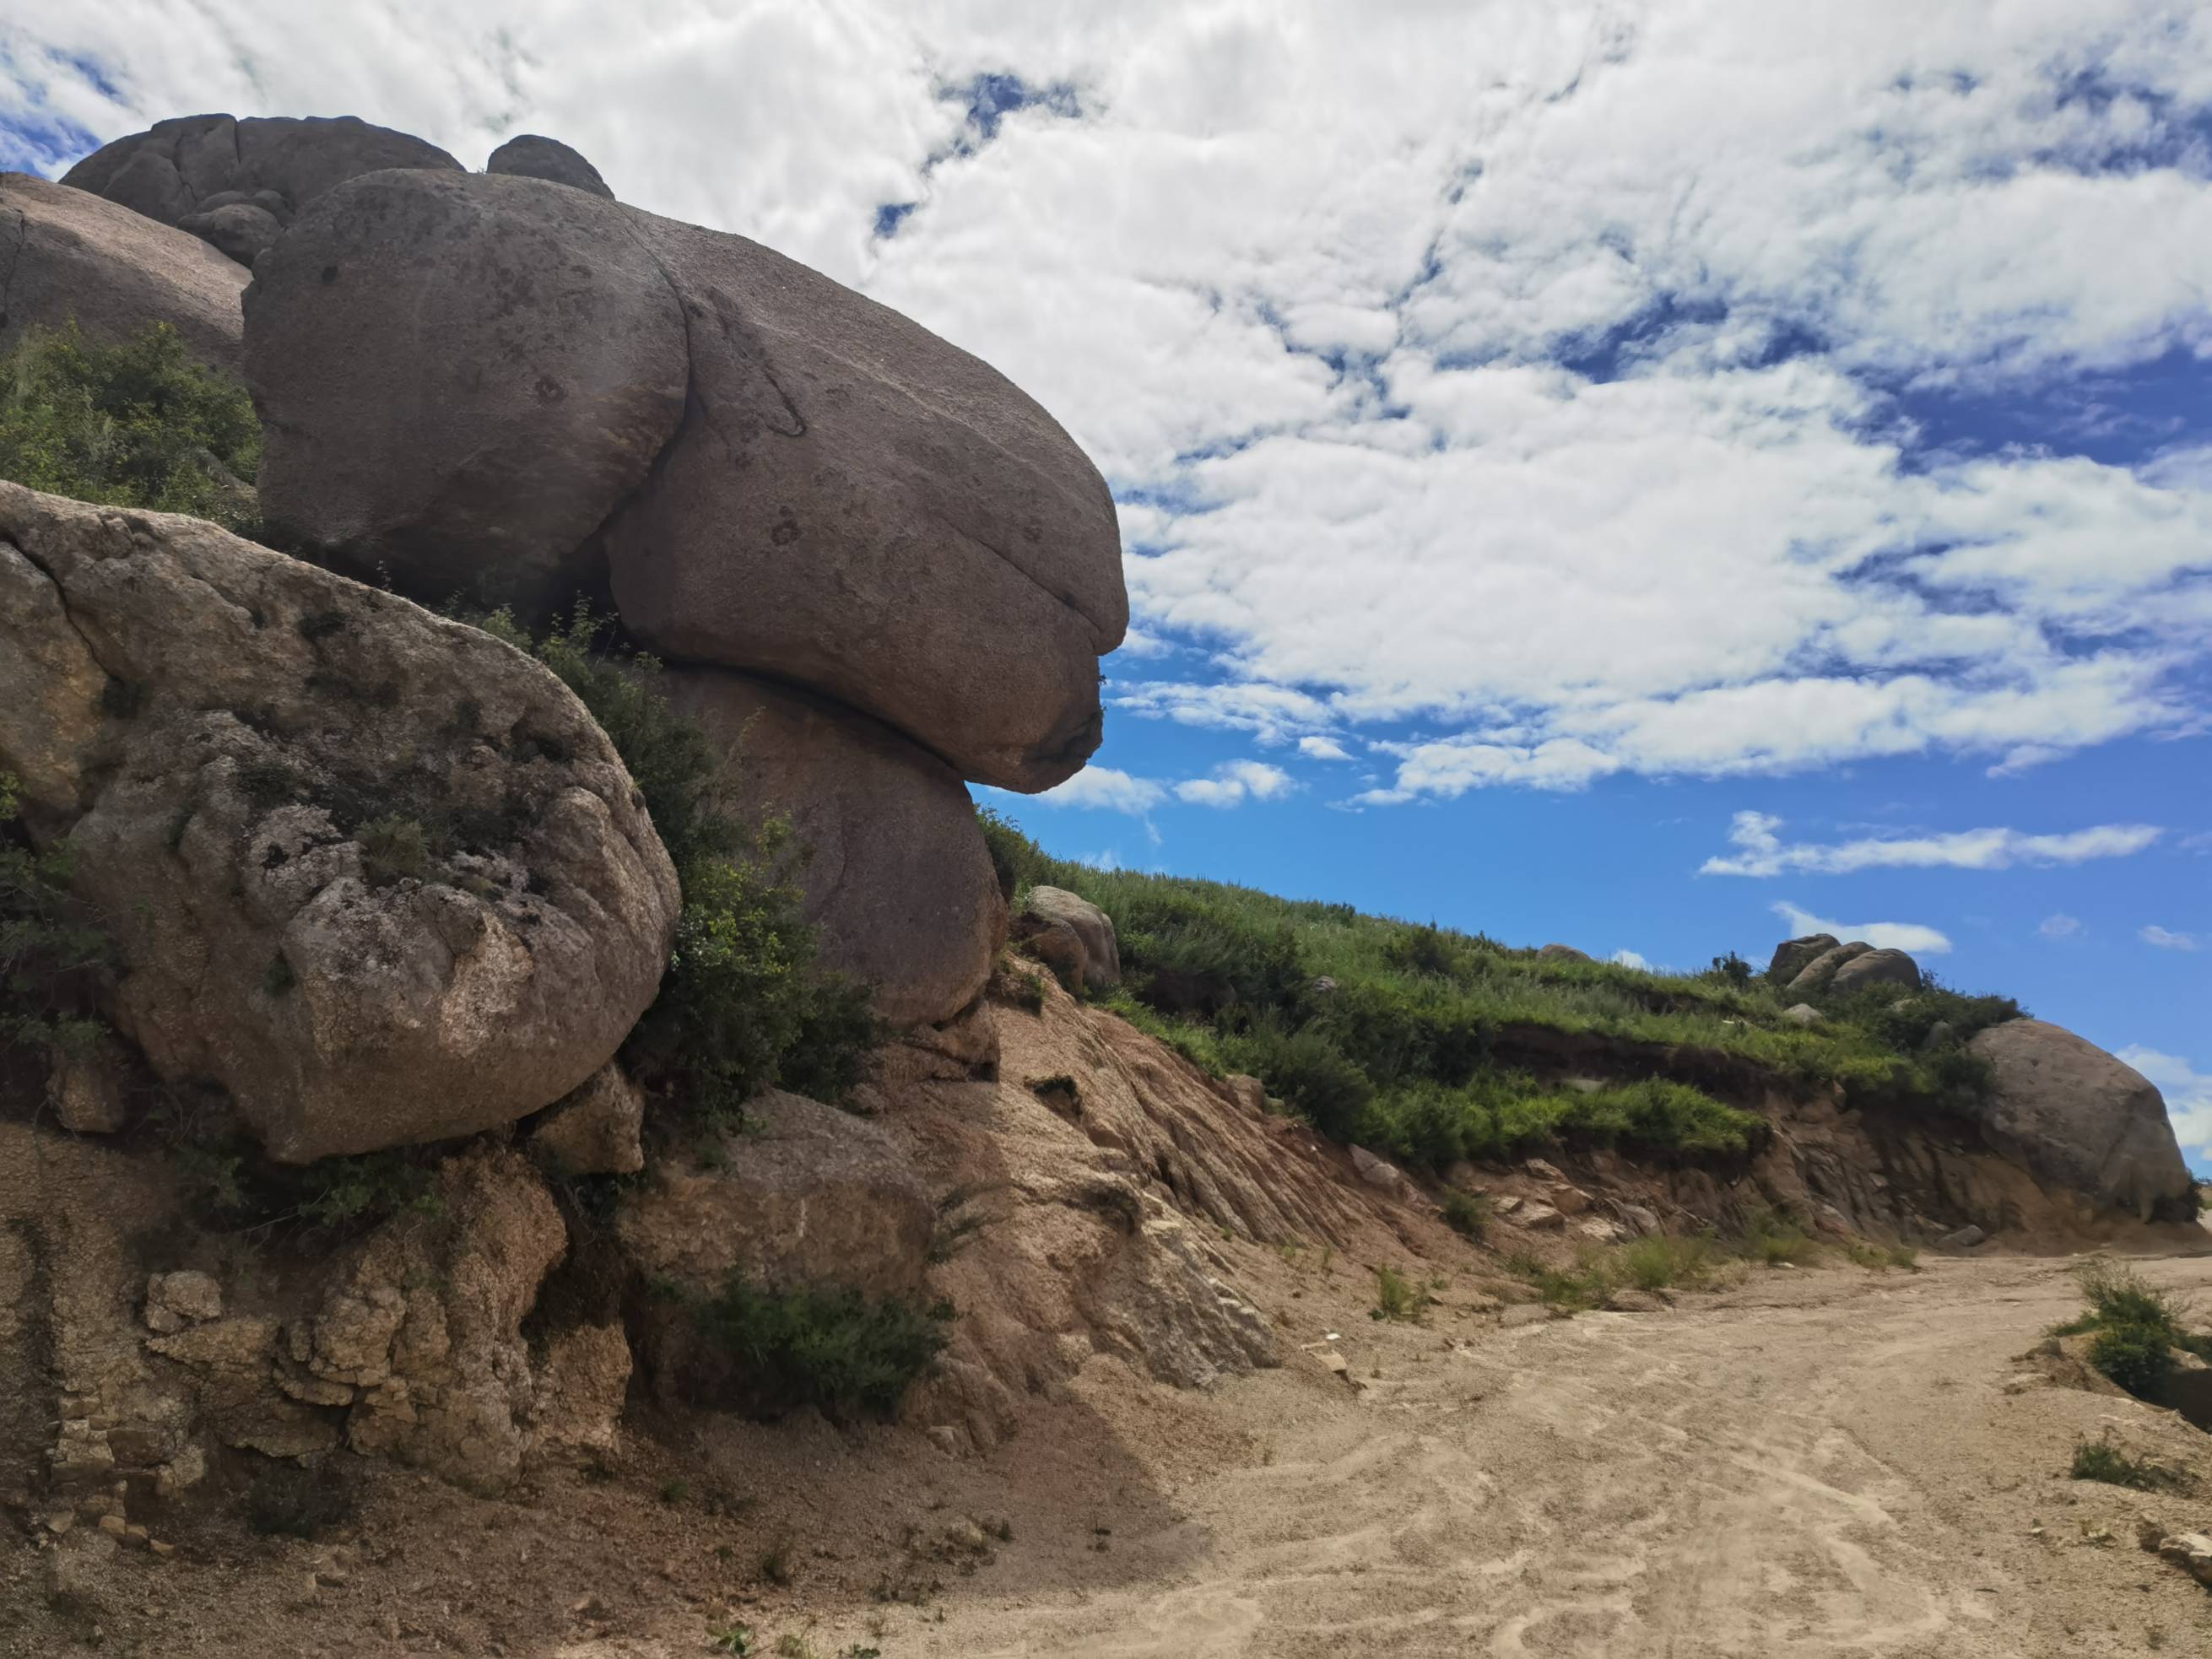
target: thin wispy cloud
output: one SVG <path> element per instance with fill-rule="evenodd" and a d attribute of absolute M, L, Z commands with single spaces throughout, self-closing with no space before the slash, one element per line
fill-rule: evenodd
<path fill-rule="evenodd" d="M 1204 776 L 1171 781 L 1134 775 L 1118 769 L 1092 764 L 1050 790 L 1031 797 L 1005 797 L 1005 792 L 992 792 L 1007 799 L 1017 811 L 1024 800 L 1051 807 L 1109 810 L 1144 817 L 1171 801 L 1215 808 L 1234 807 L 1249 800 L 1276 801 L 1297 791 L 1297 781 L 1284 769 L 1259 761 L 1240 760 L 1223 763 Z"/>
<path fill-rule="evenodd" d="M 2200 940 L 2197 935 L 2186 932 L 2172 931 L 2154 923 L 2139 928 L 2138 937 L 2145 943 L 2158 948 L 2179 951 L 2194 951 L 2199 948 Z"/>
<path fill-rule="evenodd" d="M 2038 935 L 2048 939 L 2061 939 L 2079 937 L 2084 931 L 2084 925 L 2078 918 L 2059 912 L 2047 917 L 2037 927 Z"/>
<path fill-rule="evenodd" d="M 2002 827 L 1933 835 L 1869 837 L 1833 844 L 1784 842 L 1779 833 L 1785 820 L 1753 810 L 1735 813 L 1729 837 L 1737 852 L 1708 858 L 1700 868 L 1701 874 L 1767 878 L 1790 873 L 1844 874 L 1884 867 L 2002 870 L 2017 865 L 2052 866 L 2134 855 L 2157 842 L 2163 832 L 2159 827 L 2142 824 L 2110 824 L 2058 834 L 2029 834 Z"/>
<path fill-rule="evenodd" d="M 1939 929 L 1919 924 L 1888 921 L 1850 923 L 1828 920 L 1789 902 L 1777 902 L 1769 907 L 1796 936 L 1826 933 L 1845 943 L 1863 941 L 1876 948 L 1896 949 L 1918 956 L 1947 954 L 1953 949 L 1951 939 Z"/>

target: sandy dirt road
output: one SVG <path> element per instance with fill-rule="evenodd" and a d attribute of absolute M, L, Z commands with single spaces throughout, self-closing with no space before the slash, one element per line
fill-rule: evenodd
<path fill-rule="evenodd" d="M 1177 1437 L 1164 1433 L 1153 1462 L 1165 1499 L 1133 1534 L 1104 1492 L 1092 1504 L 1121 1564 L 1117 1583 L 1087 1585 L 1079 1554 L 1054 1561 L 1054 1515 L 1035 1516 L 1040 1542 L 945 1592 L 929 1615 L 826 1618 L 810 1638 L 822 1650 L 877 1640 L 886 1656 L 1081 1655 L 1132 1659 L 1346 1655 L 1925 1656 L 1929 1659 L 2212 1651 L 2212 1596 L 2134 1547 L 2132 1517 L 2147 1509 L 2174 1526 L 2212 1523 L 2212 1438 L 2134 1401 L 2015 1382 L 2015 1358 L 2081 1304 L 2063 1261 L 1932 1261 L 1919 1273 L 1771 1270 L 1664 1315 L 1598 1314 L 1506 1330 L 1440 1309 L 1425 1328 L 1379 1326 L 1360 1316 L 1356 1270 L 1340 1269 L 1343 1297 L 1310 1291 L 1286 1306 L 1309 1325 L 1333 1316 L 1364 1386 L 1358 1393 L 1304 1365 L 1229 1386 L 1210 1406 L 1245 1435 L 1249 1454 L 1226 1468 L 1176 1478 Z M 2152 1498 L 2065 1476 L 2073 1445 L 2111 1430 L 2137 1448 L 2195 1462 L 2203 1498 Z M 2142 1261 L 2158 1282 L 2212 1300 L 2212 1257 Z M 1012 1480 L 1024 1453 L 1018 1440 L 1000 1455 Z"/>

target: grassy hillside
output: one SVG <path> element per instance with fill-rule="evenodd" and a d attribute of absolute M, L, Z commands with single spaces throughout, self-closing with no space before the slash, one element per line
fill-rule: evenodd
<path fill-rule="evenodd" d="M 2021 1013 L 2009 999 L 1887 986 L 1810 999 L 1824 1018 L 1809 1028 L 1782 1018 L 1799 1000 L 1734 957 L 1696 975 L 1662 974 L 1595 962 L 1543 958 L 1486 937 L 1358 913 L 1348 906 L 1286 900 L 1229 884 L 1092 868 L 1050 857 L 1009 820 L 985 809 L 983 825 L 1003 881 L 1064 887 L 1098 904 L 1116 923 L 1127 980 L 1107 1005 L 1212 1070 L 1249 1072 L 1324 1133 L 1428 1166 L 1555 1144 L 1619 1144 L 1652 1155 L 1723 1158 L 1757 1149 L 1765 1121 L 1743 1106 L 1769 1090 L 1838 1084 L 1853 1103 L 1950 1113 L 1969 1111 L 1989 1086 L 1986 1068 L 1964 1048 L 1976 1030 Z M 1591 1091 L 1565 1080 L 1571 1071 L 1602 1069 L 1607 1086 Z"/>

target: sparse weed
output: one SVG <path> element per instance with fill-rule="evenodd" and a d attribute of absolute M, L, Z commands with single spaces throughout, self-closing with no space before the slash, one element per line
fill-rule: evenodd
<path fill-rule="evenodd" d="M 1445 1222 L 1455 1231 L 1474 1241 L 1480 1242 L 1486 1236 L 1493 1216 L 1492 1203 L 1486 1195 L 1470 1194 L 1454 1188 L 1447 1191 L 1440 1205 Z"/>
<path fill-rule="evenodd" d="M 2108 1435 L 2096 1441 L 2083 1440 L 2076 1443 L 2069 1472 L 2072 1479 L 2097 1481 L 2144 1491 L 2186 1491 L 2191 1484 L 2185 1473 L 2148 1460 L 2132 1458 L 2112 1443 Z"/>
<path fill-rule="evenodd" d="M 1375 1320 L 1413 1323 L 1422 1322 L 1434 1298 L 1428 1286 L 1386 1265 L 1376 1269 L 1376 1306 L 1370 1311 Z"/>

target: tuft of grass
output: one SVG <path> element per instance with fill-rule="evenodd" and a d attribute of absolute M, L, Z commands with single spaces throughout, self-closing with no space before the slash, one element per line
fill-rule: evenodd
<path fill-rule="evenodd" d="M 1895 1268 L 1909 1272 L 1918 1272 L 1917 1252 L 1914 1247 L 1902 1243 L 1885 1245 L 1861 1239 L 1848 1246 L 1849 1258 L 1856 1265 L 1871 1271 L 1880 1272 Z"/>
<path fill-rule="evenodd" d="M 358 826 L 354 836 L 362 848 L 363 871 L 372 886 L 389 886 L 402 879 L 420 878 L 430 862 L 429 847 L 422 823 L 412 817 L 387 814 Z"/>
<path fill-rule="evenodd" d="M 1470 1194 L 1454 1188 L 1447 1191 L 1442 1201 L 1441 1209 L 1446 1223 L 1462 1236 L 1479 1243 L 1486 1236 L 1494 1215 L 1492 1204 L 1487 1196 Z"/>
<path fill-rule="evenodd" d="M 1739 1224 L 1736 1249 L 1747 1260 L 1771 1267 L 1786 1263 L 1795 1266 L 1810 1266 L 1820 1260 L 1825 1251 L 1794 1219 L 1770 1207 L 1762 1206 L 1745 1210 Z"/>
<path fill-rule="evenodd" d="M 1428 1286 L 1387 1266 L 1376 1269 L 1376 1304 L 1370 1316 L 1378 1321 L 1413 1323 L 1422 1322 L 1434 1298 Z"/>
<path fill-rule="evenodd" d="M 710 1627 L 708 1633 L 708 1644 L 710 1650 L 720 1654 L 738 1656 L 740 1659 L 755 1653 L 755 1637 L 750 1627 L 739 1621 Z"/>
<path fill-rule="evenodd" d="M 2131 1458 L 2111 1442 L 2109 1435 L 2096 1441 L 2080 1440 L 2075 1448 L 2069 1472 L 2072 1479 L 2092 1480 L 2145 1491 L 2185 1491 L 2191 1484 L 2183 1473 L 2150 1461 Z"/>
<path fill-rule="evenodd" d="M 1604 1255 L 1611 1270 L 1607 1276 L 1639 1289 L 1649 1291 L 1700 1285 L 1711 1279 L 1720 1266 L 1720 1254 L 1711 1239 L 1702 1235 L 1681 1236 L 1654 1235 L 1617 1246 Z"/>
<path fill-rule="evenodd" d="M 0 362 L 0 476 L 30 488 L 104 505 L 190 514 L 249 535 L 258 532 L 258 515 L 250 491 L 240 488 L 257 476 L 261 450 L 261 428 L 246 389 L 231 376 L 193 361 L 173 326 L 155 323 L 119 343 L 88 339 L 72 321 L 58 331 L 29 329 Z"/>
<path fill-rule="evenodd" d="M 952 1310 L 948 1303 L 924 1308 L 894 1297 L 872 1301 L 855 1290 L 807 1288 L 777 1291 L 757 1286 L 733 1272 L 716 1295 L 695 1305 L 692 1313 L 702 1338 L 736 1361 L 737 1386 L 748 1407 L 771 1418 L 808 1405 L 839 1419 L 868 1414 L 889 1419 L 908 1387 L 945 1347 Z"/>

